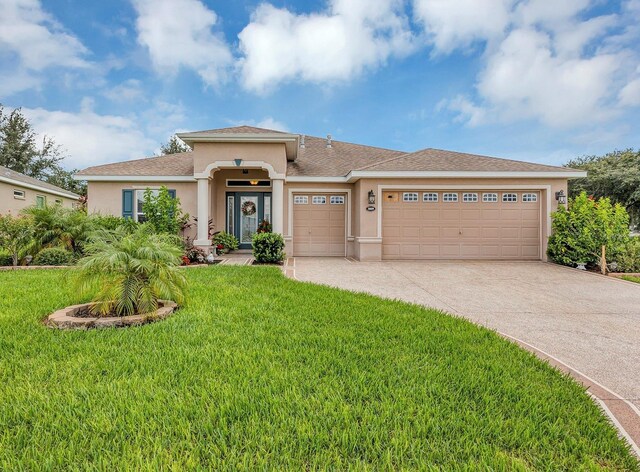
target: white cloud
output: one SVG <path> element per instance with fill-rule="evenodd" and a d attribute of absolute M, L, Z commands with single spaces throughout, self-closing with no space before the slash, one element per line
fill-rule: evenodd
<path fill-rule="evenodd" d="M 48 13 L 43 10 L 39 0 L 0 0 L 0 54 L 9 65 L 10 73 L 4 74 L 0 77 L 0 95 L 5 97 L 21 91 L 37 87 L 43 83 L 43 70 L 54 67 L 64 67 L 70 69 L 88 69 L 92 65 L 84 59 L 88 52 L 84 45 L 72 34 L 68 32 Z"/>
<path fill-rule="evenodd" d="M 218 17 L 215 12 L 209 9 L 200 0 L 132 0 L 139 16 L 136 21 L 139 43 L 148 49 L 154 67 L 161 73 L 175 74 L 181 66 L 196 71 L 207 85 L 215 85 L 225 78 L 226 69 L 232 64 L 232 55 L 230 49 L 221 36 L 214 33 L 212 29 L 218 22 Z"/>
<path fill-rule="evenodd" d="M 136 79 L 129 79 L 111 88 L 104 93 L 106 97 L 115 102 L 125 102 L 130 103 L 144 97 L 144 89 L 141 81 Z"/>
<path fill-rule="evenodd" d="M 239 62 L 243 84 L 247 89 L 261 93 L 267 91 L 280 83 L 294 79 L 315 82 L 327 82 L 350 79 L 364 71 L 381 65 L 391 57 L 406 55 L 414 49 L 413 38 L 407 19 L 403 12 L 403 2 L 399 0 L 331 0 L 327 11 L 320 13 L 296 14 L 284 8 L 277 8 L 267 3 L 262 4 L 252 13 L 251 22 L 239 34 L 240 46 L 243 56 Z"/>
<path fill-rule="evenodd" d="M 533 119 L 552 127 L 577 127 L 588 123 L 606 121 L 622 112 L 621 106 L 632 106 L 635 102 L 635 90 L 632 82 L 633 70 L 628 64 L 638 64 L 638 51 L 633 48 L 632 34 L 624 26 L 631 22 L 627 15 L 602 15 L 582 20 L 583 15 L 593 4 L 593 0 L 569 0 L 558 3 L 545 0 L 522 0 L 508 9 L 508 19 L 501 36 L 497 28 L 490 32 L 475 31 L 466 35 L 434 37 L 434 47 L 449 52 L 457 48 L 462 49 L 479 40 L 490 41 L 481 59 L 483 67 L 477 78 L 475 99 L 459 96 L 449 100 L 446 107 L 470 125 L 474 126 L 497 120 L 512 121 Z M 451 27 L 467 18 L 468 13 L 455 12 L 448 20 Z M 616 30 L 625 31 L 625 37 L 618 36 L 615 41 L 607 42 L 608 38 L 617 34 Z M 439 3 L 434 0 L 416 0 L 416 2 Z M 604 42 L 607 47 L 597 47 Z"/>
<path fill-rule="evenodd" d="M 460 0 L 456 1 L 446 0 L 413 0 L 414 18 L 423 25 L 428 36 L 433 44 L 436 53 L 449 53 L 458 48 L 465 48 L 479 40 L 484 41 L 501 36 L 510 22 L 510 12 L 515 0 Z"/>
<path fill-rule="evenodd" d="M 624 106 L 631 106 L 636 107 L 640 106 L 640 77 L 630 82 L 621 90 L 619 95 L 620 103 Z"/>
<path fill-rule="evenodd" d="M 23 112 L 40 135 L 46 135 L 51 137 L 66 150 L 68 157 L 64 163 L 67 168 L 83 168 L 93 165 L 114 162 L 143 157 L 149 154 L 158 143 L 149 137 L 139 126 L 139 120 L 134 116 L 101 115 L 92 111 L 92 99 L 83 99 L 80 112 L 52 111 L 41 108 L 22 108 Z"/>

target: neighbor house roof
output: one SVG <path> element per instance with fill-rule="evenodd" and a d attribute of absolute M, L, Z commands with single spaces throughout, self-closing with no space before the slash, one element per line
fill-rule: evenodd
<path fill-rule="evenodd" d="M 300 137 L 297 158 L 287 164 L 287 176 L 296 177 L 343 177 L 368 173 L 379 175 L 385 172 L 397 173 L 442 172 L 480 172 L 507 173 L 512 172 L 559 173 L 568 177 L 577 176 L 575 169 L 568 168 L 429 148 L 410 153 L 382 148 L 333 140 L 330 146 L 325 138 L 298 135 L 267 129 L 248 126 L 239 126 L 189 133 L 180 133 L 180 137 L 187 140 L 228 135 L 253 137 L 260 134 L 274 136 L 279 134 L 285 137 Z M 191 152 L 182 153 L 90 167 L 79 172 L 77 177 L 88 176 L 193 176 L 193 157 Z"/>
<path fill-rule="evenodd" d="M 76 199 L 80 198 L 80 195 L 74 193 L 59 187 L 26 175 L 12 170 L 4 166 L 0 166 L 0 181 L 6 182 L 21 187 L 31 188 L 37 190 L 47 193 L 52 193 L 69 198 Z"/>

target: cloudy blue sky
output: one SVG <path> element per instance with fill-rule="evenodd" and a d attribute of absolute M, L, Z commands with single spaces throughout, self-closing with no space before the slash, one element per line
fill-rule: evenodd
<path fill-rule="evenodd" d="M 318 136 L 330 133 L 336 139 L 404 150 L 433 147 L 557 164 L 573 157 L 640 145 L 640 0 L 358 0 L 259 1 L 245 0 L 111 0 L 104 2 L 73 0 L 0 0 L 0 101 L 6 108 L 21 107 L 40 133 L 51 135 L 68 151 L 67 167 L 81 167 L 151 155 L 174 131 L 208 129 L 244 123 Z"/>

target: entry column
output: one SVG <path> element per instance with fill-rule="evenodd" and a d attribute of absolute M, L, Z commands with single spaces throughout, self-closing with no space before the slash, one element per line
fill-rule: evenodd
<path fill-rule="evenodd" d="M 283 234 L 284 230 L 284 179 L 272 179 L 272 229 L 274 233 Z"/>
<path fill-rule="evenodd" d="M 197 238 L 193 245 L 200 247 L 207 248 L 211 246 L 211 242 L 209 239 L 209 207 L 210 203 L 209 182 L 209 177 L 205 178 L 197 178 Z"/>

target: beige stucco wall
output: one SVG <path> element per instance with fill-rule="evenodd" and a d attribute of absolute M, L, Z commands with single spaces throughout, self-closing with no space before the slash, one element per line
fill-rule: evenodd
<path fill-rule="evenodd" d="M 74 204 L 77 200 L 50 193 L 46 191 L 36 190 L 4 182 L 0 182 L 0 214 L 10 214 L 15 215 L 19 214 L 22 209 L 36 205 L 36 196 L 41 195 L 46 197 L 46 201 L 48 205 L 56 204 L 56 200 L 60 200 L 63 207 L 68 208 L 72 208 Z M 25 194 L 25 199 L 14 198 L 14 190 L 22 190 Z"/>
<path fill-rule="evenodd" d="M 169 189 L 176 189 L 176 196 L 180 201 L 182 210 L 190 215 L 190 223 L 194 223 L 193 219 L 197 214 L 196 189 L 196 181 L 192 182 L 88 182 L 87 205 L 87 209 L 90 214 L 96 213 L 104 215 L 109 215 L 122 216 L 122 190 L 126 189 L 143 190 L 147 188 L 158 188 L 165 186 Z M 189 237 L 194 237 L 196 229 L 194 224 L 184 234 Z"/>
<path fill-rule="evenodd" d="M 240 158 L 244 161 L 262 161 L 271 165 L 278 174 L 285 174 L 287 162 L 285 145 L 281 143 L 195 143 L 193 148 L 194 168 L 195 173 L 203 172 L 209 164 L 218 161 L 233 161 Z"/>

